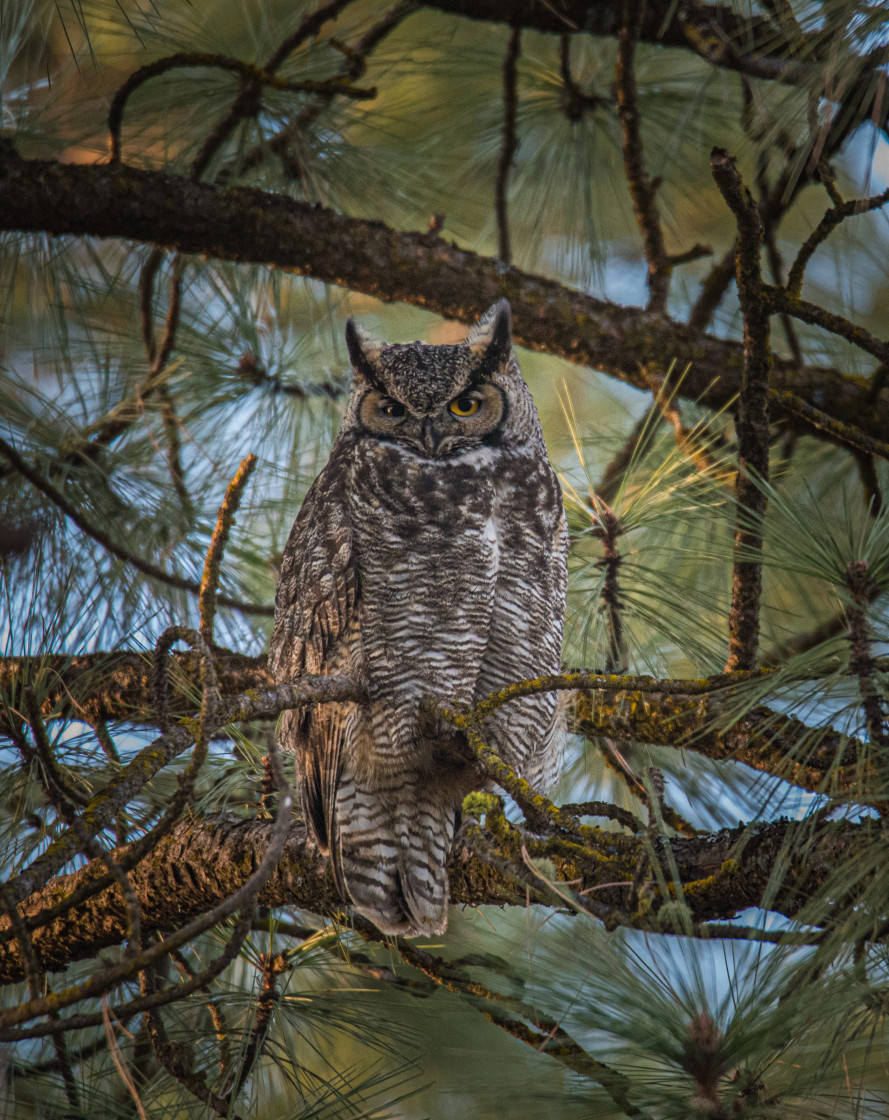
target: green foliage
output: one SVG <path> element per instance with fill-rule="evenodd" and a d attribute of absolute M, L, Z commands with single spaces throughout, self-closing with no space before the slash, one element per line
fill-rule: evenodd
<path fill-rule="evenodd" d="M 886 814 L 887 752 L 863 700 L 889 696 L 889 511 L 861 489 L 861 455 L 776 424 L 763 547 L 762 648 L 775 670 L 729 686 L 698 736 L 677 746 L 572 737 L 558 802 L 607 801 L 647 822 L 648 862 L 625 888 L 644 932 L 535 906 L 455 912 L 426 969 L 392 945 L 367 944 L 341 915 L 262 913 L 237 958 L 208 988 L 162 1009 L 168 1039 L 190 1044 L 205 1085 L 220 1096 L 250 1067 L 230 1115 L 294 1117 L 750 1117 L 876 1117 L 886 1114 L 887 852 L 878 826 L 831 869 L 819 891 L 788 901 L 788 851 L 769 869 L 761 908 L 695 927 L 668 845 L 679 832 L 758 824 L 786 814 L 810 824 L 793 842 L 805 851 L 826 814 L 845 821 Z M 265 614 L 220 608 L 215 641 L 247 654 L 265 650 L 279 557 L 302 497 L 328 455 L 348 378 L 342 326 L 350 313 L 383 337 L 454 339 L 453 325 L 427 313 L 260 266 L 184 258 L 172 358 L 154 370 L 179 263 L 165 251 L 141 322 L 147 245 L 9 231 L 0 237 L 0 435 L 98 532 L 166 573 L 199 582 L 216 510 L 241 458 L 260 456 L 225 555 L 220 592 Z M 562 477 L 573 545 L 564 662 L 669 678 L 707 678 L 725 665 L 736 522 L 734 418 L 682 398 L 681 370 L 647 394 L 547 355 L 518 353 L 541 414 L 550 454 Z M 268 88 L 211 159 L 205 180 L 272 191 L 409 231 L 443 214 L 442 238 L 489 256 L 497 251 L 494 185 L 502 142 L 504 23 L 459 18 L 441 7 L 413 10 L 373 51 L 355 85 L 376 87 L 373 101 Z M 714 143 L 737 154 L 746 182 L 782 186 L 786 212 L 763 259 L 789 264 L 830 201 L 812 177 L 803 137 L 828 144 L 832 114 L 846 114 L 848 139 L 830 156 L 838 187 L 850 199 L 884 187 L 889 146 L 865 108 L 885 75 L 885 10 L 868 0 L 757 4 L 760 32 L 752 77 L 687 49 L 639 44 L 636 67 L 642 138 L 671 254 L 709 240 L 719 259 L 736 232 L 707 168 Z M 0 7 L 0 137 L 24 157 L 86 162 L 106 158 L 108 103 L 130 73 L 173 52 L 214 52 L 261 65 L 316 6 L 307 0 L 213 3 L 9 0 Z M 644 303 L 646 269 L 624 172 L 614 88 L 615 39 L 571 34 L 570 81 L 590 101 L 568 113 L 558 34 L 524 30 L 518 70 L 518 151 L 506 190 L 516 266 L 625 305 Z M 6 656 L 152 647 L 166 625 L 198 622 L 197 596 L 141 573 L 61 512 L 58 504 L 3 461 L 0 468 L 0 627 Z M 206 1116 L 208 1106 L 154 1060 L 141 1018 L 74 1032 L 67 1057 L 47 1038 L 19 1043 L 0 1063 L 0 1111 L 13 1118 Z M 192 66 L 146 80 L 127 101 L 121 137 L 125 163 L 183 175 L 239 91 L 234 72 Z M 0 755 L 0 848 L 5 873 L 15 875 L 46 851 L 66 825 L 52 799 L 24 712 L 26 686 L 44 703 L 55 676 L 34 663 L 0 698 L 18 737 Z M 845 222 L 812 261 L 803 294 L 885 338 L 889 332 L 886 213 Z M 270 727 L 232 725 L 212 746 L 190 811 L 268 814 L 261 796 Z M 85 798 L 104 787 L 150 739 L 142 724 L 112 726 L 118 759 L 104 752 L 86 718 L 47 721 L 50 746 L 62 771 Z M 349 51 L 383 14 L 383 5 L 357 0 L 289 55 L 278 76 L 293 82 L 345 73 Z M 766 732 L 792 713 L 805 725 L 767 774 L 697 749 L 707 733 L 725 734 L 766 705 Z M 870 378 L 875 362 L 837 336 L 773 319 L 774 351 Z M 101 842 L 142 836 L 163 813 L 189 760 L 185 754 L 142 787 Z M 860 742 L 857 782 L 841 781 L 839 753 L 816 790 L 794 781 L 835 730 Z M 277 954 L 283 966 L 258 1060 L 248 1061 L 265 963 Z M 669 311 L 686 317 L 713 262 L 696 259 L 672 274 Z M 202 969 L 220 952 L 233 928 L 222 922 L 160 977 Z M 603 543 L 614 515 L 621 638 L 606 602 Z M 716 310 L 712 333 L 739 339 L 741 315 L 730 292 Z M 465 799 L 465 817 L 499 817 L 500 800 L 482 792 Z M 856 609 L 874 662 L 863 671 L 848 640 Z M 596 494 L 635 427 L 637 436 L 605 504 Z M 55 990 L 82 982 L 94 962 L 78 962 L 50 980 Z M 864 604 L 849 585 L 852 565 L 865 565 L 873 592 Z M 587 1066 L 570 1062 L 560 1030 L 586 1052 Z M 536 1016 L 544 1024 L 526 1047 L 517 1028 Z M 115 987 L 113 1004 L 138 997 L 137 980 Z M 557 878 L 549 860 L 529 861 L 538 878 Z M 4 990 L 8 1007 L 29 997 L 22 984 Z M 873 478 L 886 494 L 887 464 L 877 459 Z M 881 65 L 861 66 L 869 51 L 883 51 Z M 751 4 L 722 6 L 746 20 Z"/>

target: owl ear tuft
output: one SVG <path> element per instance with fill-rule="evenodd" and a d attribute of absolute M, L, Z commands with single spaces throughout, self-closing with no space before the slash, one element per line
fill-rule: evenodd
<path fill-rule="evenodd" d="M 374 383 L 379 380 L 378 361 L 382 344 L 361 327 L 351 316 L 347 321 L 345 327 L 345 338 L 351 364 L 355 373 Z"/>
<path fill-rule="evenodd" d="M 510 303 L 505 298 L 499 300 L 489 308 L 470 331 L 467 339 L 478 375 L 492 375 L 510 358 L 512 351 L 511 326 L 512 320 Z"/>

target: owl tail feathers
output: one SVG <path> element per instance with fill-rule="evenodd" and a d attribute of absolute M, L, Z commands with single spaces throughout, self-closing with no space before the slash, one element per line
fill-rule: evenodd
<path fill-rule="evenodd" d="M 399 844 L 398 866 L 401 889 L 410 919 L 420 934 L 430 935 L 443 933 L 447 925 L 447 910 L 449 899 L 449 885 L 447 863 L 455 826 L 455 810 L 453 804 L 442 803 L 440 792 L 436 799 L 419 793 L 413 802 L 403 807 L 396 819 L 396 833 Z"/>
<path fill-rule="evenodd" d="M 338 813 L 337 843 L 333 852 L 334 875 L 341 894 L 350 900 L 358 912 L 373 922 L 382 933 L 408 936 L 441 934 L 446 928 L 449 893 L 447 859 L 454 832 L 455 814 L 453 806 L 445 806 L 418 795 L 393 808 L 380 799 L 364 804 L 351 828 L 348 815 Z M 367 793 L 355 801 L 370 799 Z"/>

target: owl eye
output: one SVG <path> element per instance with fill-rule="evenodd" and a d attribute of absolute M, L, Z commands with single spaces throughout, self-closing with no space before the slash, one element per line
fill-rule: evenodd
<path fill-rule="evenodd" d="M 461 417 L 466 417 L 471 416 L 478 412 L 481 403 L 478 398 L 466 395 L 463 395 L 451 401 L 448 407 L 450 412 L 454 415 Z"/>
<path fill-rule="evenodd" d="M 404 405 L 396 401 L 389 399 L 384 399 L 379 405 L 381 413 L 390 419 L 398 419 L 404 417 L 406 411 Z"/>

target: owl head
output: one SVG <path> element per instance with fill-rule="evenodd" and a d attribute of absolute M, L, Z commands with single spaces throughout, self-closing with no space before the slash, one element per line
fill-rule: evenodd
<path fill-rule="evenodd" d="M 346 338 L 354 379 L 348 418 L 364 435 L 405 445 L 424 458 L 447 458 L 481 445 L 497 445 L 515 429 L 515 405 L 521 418 L 533 413 L 534 427 L 539 430 L 534 406 L 512 354 L 510 305 L 502 298 L 484 314 L 463 342 L 446 346 L 420 343 L 387 344 L 374 339 L 350 318 L 346 325 Z"/>

